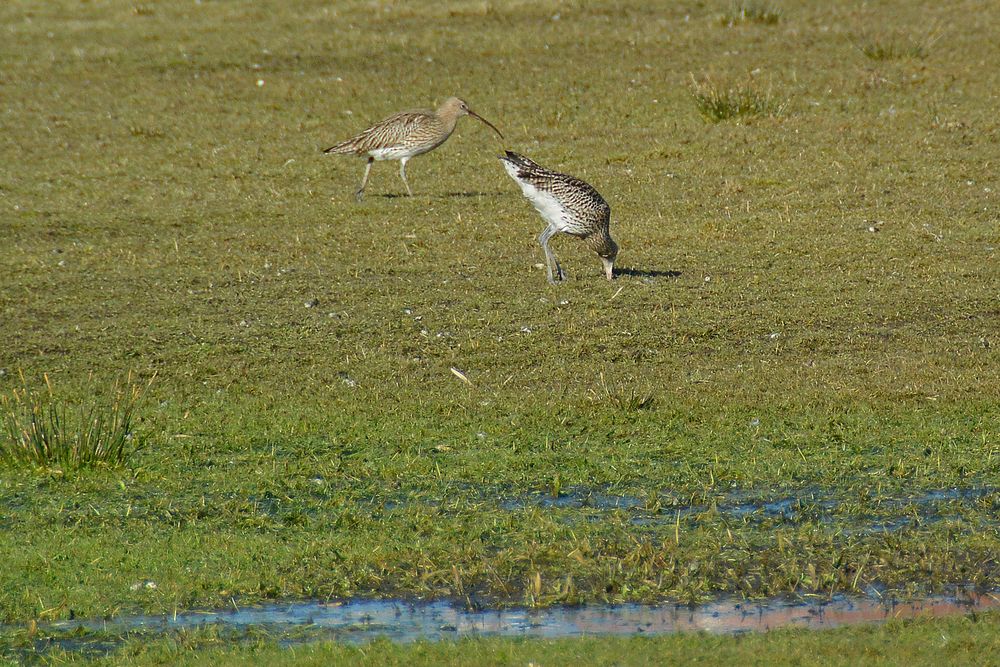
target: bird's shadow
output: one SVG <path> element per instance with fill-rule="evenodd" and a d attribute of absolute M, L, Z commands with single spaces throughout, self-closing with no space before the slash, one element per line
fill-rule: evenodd
<path fill-rule="evenodd" d="M 471 191 L 473 192 L 449 192 L 442 195 L 445 198 L 468 198 L 490 196 L 488 197 L 502 196 L 507 193 L 501 191 L 485 192 Z"/>
<path fill-rule="evenodd" d="M 613 272 L 617 276 L 628 276 L 648 278 L 676 278 L 682 275 L 680 271 L 672 270 L 641 269 L 625 267 L 620 268 L 616 267 Z"/>
<path fill-rule="evenodd" d="M 451 192 L 440 194 L 424 194 L 423 197 L 429 197 L 433 199 L 447 199 L 466 198 L 489 197 L 501 196 L 507 193 L 499 191 L 487 192 L 471 191 L 473 192 Z M 410 197 L 405 193 L 380 193 L 372 196 L 386 199 L 397 199 Z M 421 198 L 421 194 L 415 194 L 415 198 Z"/>

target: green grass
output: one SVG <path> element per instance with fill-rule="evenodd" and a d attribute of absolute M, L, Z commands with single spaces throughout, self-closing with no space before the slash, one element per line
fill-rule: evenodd
<path fill-rule="evenodd" d="M 999 442 L 997 155 L 996 68 L 983 67 L 995 40 L 978 4 L 888 2 L 859 9 L 849 3 L 785 5 L 779 29 L 720 30 L 721 5 L 652 7 L 645 3 L 428 4 L 183 2 L 147 3 L 8 3 L 0 7 L 0 366 L 2 391 L 47 373 L 75 404 L 124 373 L 156 378 L 136 424 L 149 443 L 119 467 L 63 476 L 0 470 L 0 619 L 18 622 L 306 597 L 362 595 L 446 596 L 498 604 L 677 599 L 866 591 L 873 584 L 909 595 L 966 584 L 997 587 Z M 571 238 L 552 244 L 570 278 L 557 288 L 546 284 L 536 237 L 543 224 L 494 158 L 501 148 L 486 127 L 464 120 L 447 144 L 407 165 L 414 198 L 402 197 L 396 164 L 376 164 L 363 205 L 352 201 L 364 162 L 321 155 L 321 149 L 400 109 L 432 104 L 456 93 L 505 132 L 507 147 L 591 182 L 610 202 L 622 276 L 608 284 L 593 253 Z M 895 61 L 892 86 L 872 87 L 852 52 L 850 26 L 861 20 L 904 26 L 930 20 L 948 29 L 931 59 Z M 691 100 L 689 72 L 711 72 L 729 82 L 757 70 L 789 103 L 748 123 L 705 123 Z M 541 504 L 536 497 L 600 494 L 640 498 L 635 508 Z M 730 511 L 800 497 L 790 514 Z M 924 495 L 951 487 L 982 492 L 968 498 Z"/>

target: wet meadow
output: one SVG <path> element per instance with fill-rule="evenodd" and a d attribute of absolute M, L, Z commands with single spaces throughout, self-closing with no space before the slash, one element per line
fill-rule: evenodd
<path fill-rule="evenodd" d="M 373 599 L 445 600 L 472 609 L 851 596 L 902 599 L 1000 588 L 1000 237 L 995 3 L 981 1 L 856 3 L 602 2 L 57 1 L 0 5 L 0 544 L 0 656 L 20 661 L 45 658 L 33 649 L 52 623 L 305 600 Z M 549 286 L 537 237 L 544 224 L 499 165 L 504 148 L 589 181 L 608 199 L 620 254 L 612 283 L 591 251 L 569 237 L 552 242 L 569 280 Z M 456 94 L 504 132 L 505 141 L 469 118 L 441 148 L 408 163 L 409 198 L 394 163 L 375 163 L 364 202 L 353 199 L 365 162 L 321 151 L 397 110 L 435 105 Z M 861 635 L 920 642 L 930 621 L 829 636 L 830 646 Z M 996 618 L 941 622 L 970 642 L 997 642 Z M 742 651 L 736 638 L 671 638 L 686 651 Z M 309 648 L 315 662 L 356 662 L 355 648 Z M 525 645 L 492 639 L 479 647 L 520 661 Z M 445 643 L 429 659 L 443 664 L 477 648 Z M 568 639 L 544 649 L 553 664 L 577 650 Z M 140 660 L 132 645 L 115 640 L 110 661 Z M 214 641 L 163 640 L 196 656 Z M 812 656 L 825 633 L 798 634 Z M 160 646 L 149 661 L 179 656 Z"/>

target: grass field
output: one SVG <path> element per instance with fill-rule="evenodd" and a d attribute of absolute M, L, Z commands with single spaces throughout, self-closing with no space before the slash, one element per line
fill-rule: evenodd
<path fill-rule="evenodd" d="M 70 405 L 107 393 L 115 380 L 155 377 L 135 415 L 142 447 L 124 465 L 80 472 L 7 466 L 0 476 L 0 620 L 13 623 L 281 599 L 361 595 L 448 596 L 478 604 L 698 600 L 724 593 L 752 596 L 887 589 L 904 593 L 999 584 L 1000 328 L 997 29 L 993 2 L 782 3 L 775 22 L 720 2 L 475 2 L 431 3 L 166 1 L 148 2 L 5 2 L 0 19 L 0 390 L 45 384 Z M 609 284 L 594 253 L 569 238 L 553 244 L 570 280 L 548 286 L 536 237 L 543 224 L 494 158 L 505 147 L 592 182 L 610 203 L 622 274 Z M 408 164 L 414 198 L 403 197 L 395 163 L 376 164 L 364 204 L 352 200 L 364 163 L 320 152 L 397 109 L 432 105 L 456 94 L 505 132 L 505 143 L 471 119 L 441 148 Z"/>

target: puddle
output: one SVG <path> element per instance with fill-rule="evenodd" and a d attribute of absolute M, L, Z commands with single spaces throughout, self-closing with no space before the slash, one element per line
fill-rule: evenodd
<path fill-rule="evenodd" d="M 733 491 L 699 503 L 685 503 L 670 495 L 661 495 L 659 508 L 649 508 L 650 502 L 631 495 L 615 494 L 605 489 L 590 489 L 581 487 L 568 489 L 557 497 L 539 492 L 511 496 L 499 495 L 498 506 L 508 512 L 534 507 L 545 509 L 579 509 L 591 511 L 586 520 L 601 521 L 603 512 L 619 510 L 629 513 L 631 524 L 645 526 L 672 524 L 677 520 L 712 512 L 749 523 L 797 523 L 807 521 L 829 522 L 837 511 L 863 508 L 871 520 L 854 526 L 851 533 L 892 532 L 914 525 L 923 525 L 944 519 L 957 519 L 956 507 L 978 502 L 997 490 L 990 487 L 938 489 L 907 496 L 894 496 L 869 499 L 847 498 L 816 488 L 803 489 L 794 495 L 772 497 L 755 497 L 747 492 Z M 898 516 L 907 509 L 918 513 Z M 579 520 L 571 515 L 566 520 Z"/>
<path fill-rule="evenodd" d="M 630 510 L 643 508 L 646 503 L 637 497 L 626 495 L 615 495 L 601 492 L 582 489 L 577 489 L 557 496 L 541 493 L 531 494 L 519 497 L 509 498 L 500 501 L 499 506 L 506 511 L 512 511 L 534 506 L 542 508 L 591 508 L 601 510 L 625 509 Z"/>
<path fill-rule="evenodd" d="M 760 602 L 724 600 L 701 605 L 595 605 L 538 609 L 468 610 L 445 601 L 413 602 L 397 600 L 354 600 L 341 603 L 305 602 L 259 606 L 223 611 L 187 612 L 175 615 L 121 617 L 108 621 L 63 621 L 47 625 L 51 630 L 70 631 L 81 629 L 127 632 L 161 633 L 210 625 L 237 631 L 255 628 L 279 633 L 309 630 L 312 637 L 359 644 L 381 637 L 400 642 L 482 636 L 554 638 L 593 635 L 628 635 L 702 631 L 725 634 L 766 631 L 786 627 L 821 629 L 849 625 L 879 623 L 894 619 L 951 616 L 1000 608 L 1000 595 L 969 593 L 956 596 L 939 596 L 911 602 L 887 603 L 877 599 L 840 596 L 821 600 L 775 600 Z"/>

